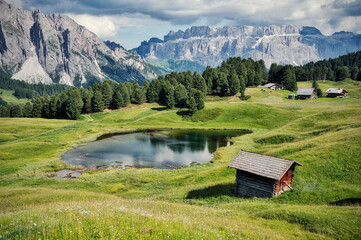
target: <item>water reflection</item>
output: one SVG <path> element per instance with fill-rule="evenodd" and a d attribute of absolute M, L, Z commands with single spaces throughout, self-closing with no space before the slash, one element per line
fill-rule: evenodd
<path fill-rule="evenodd" d="M 115 166 L 124 168 L 127 167 L 145 167 L 170 168 L 180 166 L 187 166 L 194 162 L 199 163 L 209 162 L 212 158 L 214 153 L 218 148 L 230 145 L 229 139 L 232 137 L 242 135 L 246 133 L 245 131 L 235 130 L 174 130 L 168 131 L 141 132 L 115 135 L 110 135 L 103 137 L 96 141 L 88 143 L 75 149 L 71 150 L 64 155 L 62 159 L 69 164 L 81 165 L 87 168 L 92 168 L 95 166 Z"/>

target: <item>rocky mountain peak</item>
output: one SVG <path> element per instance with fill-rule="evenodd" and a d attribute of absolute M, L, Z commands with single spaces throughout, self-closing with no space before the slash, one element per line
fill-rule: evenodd
<path fill-rule="evenodd" d="M 272 25 L 264 27 L 258 26 L 226 26 L 218 28 L 214 28 L 209 26 L 196 26 L 189 28 L 184 31 L 180 30 L 176 32 L 172 31 L 165 35 L 163 42 L 144 43 L 131 51 L 136 53 L 147 59 L 166 60 L 174 59 L 194 61 L 205 66 L 209 65 L 214 67 L 230 57 L 239 57 L 246 58 L 250 57 L 256 60 L 264 59 L 267 67 L 272 63 L 300 65 L 312 61 L 328 58 L 334 58 L 352 52 L 360 50 L 361 46 L 361 35 L 355 35 L 351 33 L 344 32 L 336 33 L 331 36 L 325 36 L 317 28 L 310 26 L 299 27 L 294 25 Z"/>
<path fill-rule="evenodd" d="M 112 79 L 119 82 L 126 81 L 137 81 L 141 82 L 145 79 L 154 78 L 156 75 L 148 64 L 138 56 L 135 56 L 121 48 L 110 48 L 96 35 L 84 27 L 78 24 L 71 18 L 65 15 L 55 13 L 47 15 L 38 10 L 32 12 L 16 8 L 0 0 L 0 60 L 2 71 L 6 72 L 16 79 L 23 80 L 28 82 L 59 83 L 78 86 L 86 86 L 98 81 L 105 79 Z"/>

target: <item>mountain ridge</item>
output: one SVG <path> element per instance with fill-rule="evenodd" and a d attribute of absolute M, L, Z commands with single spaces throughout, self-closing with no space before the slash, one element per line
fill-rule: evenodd
<path fill-rule="evenodd" d="M 79 24 L 69 17 L 65 15 L 54 13 L 45 15 L 40 10 L 30 11 L 19 9 L 1 0 L 0 1 L 0 59 L 2 71 L 6 72 L 15 79 L 22 80 L 31 83 L 42 83 L 49 84 L 53 82 L 81 87 L 88 86 L 95 82 L 99 82 L 105 79 L 111 79 L 118 82 L 131 81 L 135 80 L 139 82 L 156 77 L 156 75 L 151 66 L 138 56 L 132 54 L 115 44 L 112 49 L 104 43 L 98 36 Z"/>
<path fill-rule="evenodd" d="M 143 41 L 139 47 L 130 50 L 133 54 L 138 54 L 146 59 L 157 60 L 163 60 L 174 59 L 195 61 L 205 66 L 209 65 L 214 67 L 230 57 L 239 57 L 246 58 L 250 57 L 256 60 L 263 59 L 268 67 L 273 63 L 300 65 L 312 61 L 337 57 L 344 54 L 357 51 L 361 49 L 361 35 L 356 35 L 349 32 L 337 32 L 330 36 L 323 35 L 317 28 L 310 26 L 299 27 L 294 25 L 271 25 L 267 27 L 241 26 L 226 26 L 219 28 L 208 26 L 194 26 L 184 31 L 180 30 L 176 32 L 171 31 L 162 39 L 151 38 L 152 41 Z"/>

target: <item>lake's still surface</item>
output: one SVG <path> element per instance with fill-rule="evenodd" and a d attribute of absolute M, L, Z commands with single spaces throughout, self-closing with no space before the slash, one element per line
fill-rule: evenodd
<path fill-rule="evenodd" d="M 230 138 L 247 133 L 241 130 L 173 130 L 169 131 L 140 132 L 124 134 L 110 135 L 103 137 L 96 141 L 91 142 L 69 151 L 61 159 L 69 164 L 81 165 L 89 169 L 99 166 L 115 166 L 123 168 L 128 167 L 153 167 L 165 169 L 181 166 L 188 166 L 192 164 L 209 162 L 213 158 L 213 154 L 218 148 L 230 145 Z"/>

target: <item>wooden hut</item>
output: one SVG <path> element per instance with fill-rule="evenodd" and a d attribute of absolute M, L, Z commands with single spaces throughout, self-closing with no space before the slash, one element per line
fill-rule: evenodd
<path fill-rule="evenodd" d="M 266 88 L 272 90 L 283 90 L 283 88 L 280 84 L 276 83 L 268 83 L 262 86 L 259 87 Z"/>
<path fill-rule="evenodd" d="M 314 88 L 299 88 L 297 92 L 297 99 L 315 99 L 316 97 L 316 92 Z"/>
<path fill-rule="evenodd" d="M 343 98 L 347 97 L 347 93 L 348 93 L 347 91 L 341 88 L 330 88 L 325 92 L 327 93 L 327 97 L 336 98 Z"/>
<path fill-rule="evenodd" d="M 303 165 L 295 161 L 255 153 L 244 151 L 240 151 L 238 155 L 233 160 L 228 166 L 237 169 L 236 180 L 236 194 L 239 195 L 251 197 L 273 197 L 278 195 L 287 190 L 291 190 L 292 181 L 293 175 L 296 165 L 301 166 Z"/>

